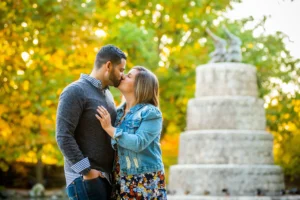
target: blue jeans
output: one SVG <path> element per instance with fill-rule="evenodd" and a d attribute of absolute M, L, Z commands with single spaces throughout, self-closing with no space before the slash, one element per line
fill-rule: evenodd
<path fill-rule="evenodd" d="M 74 180 L 66 189 L 67 194 L 70 200 L 109 200 L 111 195 L 111 186 L 108 181 L 104 178 L 99 177 L 95 179 L 88 180 L 84 180 L 82 179 L 84 178 L 80 177 Z"/>

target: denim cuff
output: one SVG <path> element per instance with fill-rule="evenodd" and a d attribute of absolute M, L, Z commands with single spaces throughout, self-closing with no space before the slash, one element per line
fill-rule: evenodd
<path fill-rule="evenodd" d="M 119 137 L 123 134 L 123 130 L 118 128 L 115 128 L 115 130 L 113 140 L 114 138 L 117 142 L 118 138 Z"/>
<path fill-rule="evenodd" d="M 116 140 L 112 138 L 111 141 L 111 145 L 114 150 L 116 150 L 116 146 L 117 142 Z"/>
<path fill-rule="evenodd" d="M 72 166 L 71 165 L 71 169 L 75 171 L 77 173 L 82 173 L 80 172 L 86 173 L 87 170 L 86 169 L 91 167 L 89 166 L 91 166 L 89 161 L 87 157 L 83 159 L 78 162 Z"/>

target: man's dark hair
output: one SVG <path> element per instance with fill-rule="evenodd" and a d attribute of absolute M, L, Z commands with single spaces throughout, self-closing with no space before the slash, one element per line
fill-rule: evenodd
<path fill-rule="evenodd" d="M 113 65 L 114 66 L 121 63 L 121 60 L 122 58 L 126 60 L 127 59 L 125 54 L 120 49 L 113 45 L 104 45 L 99 51 L 96 56 L 95 65 L 95 66 L 97 69 L 101 68 L 102 65 L 109 61 L 111 61 L 111 62 Z"/>

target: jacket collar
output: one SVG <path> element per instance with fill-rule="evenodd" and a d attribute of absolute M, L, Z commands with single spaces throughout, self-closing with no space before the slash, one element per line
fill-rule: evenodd
<path fill-rule="evenodd" d="M 131 108 L 129 112 L 132 113 L 133 113 L 140 109 L 146 105 L 145 103 L 139 103 L 141 104 L 137 104 Z M 126 105 L 126 102 L 124 103 L 119 107 L 118 112 L 119 114 L 120 112 L 124 113 Z"/>

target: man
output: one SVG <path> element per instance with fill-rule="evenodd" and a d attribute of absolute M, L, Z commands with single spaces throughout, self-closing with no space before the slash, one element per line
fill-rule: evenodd
<path fill-rule="evenodd" d="M 110 198 L 111 188 L 110 182 L 114 156 L 113 150 L 111 146 L 110 137 L 106 134 L 95 116 L 97 107 L 102 105 L 109 111 L 112 117 L 112 123 L 114 123 L 116 116 L 116 111 L 114 102 L 108 86 L 118 87 L 123 78 L 126 62 L 126 56 L 121 50 L 112 45 L 108 45 L 101 48 L 96 57 L 93 70 L 90 75 L 81 74 L 80 79 L 72 83 L 65 88 L 60 96 L 57 114 L 56 139 L 59 147 L 64 157 L 64 165 L 67 188 L 67 193 L 70 199 L 97 199 L 104 200 Z"/>

